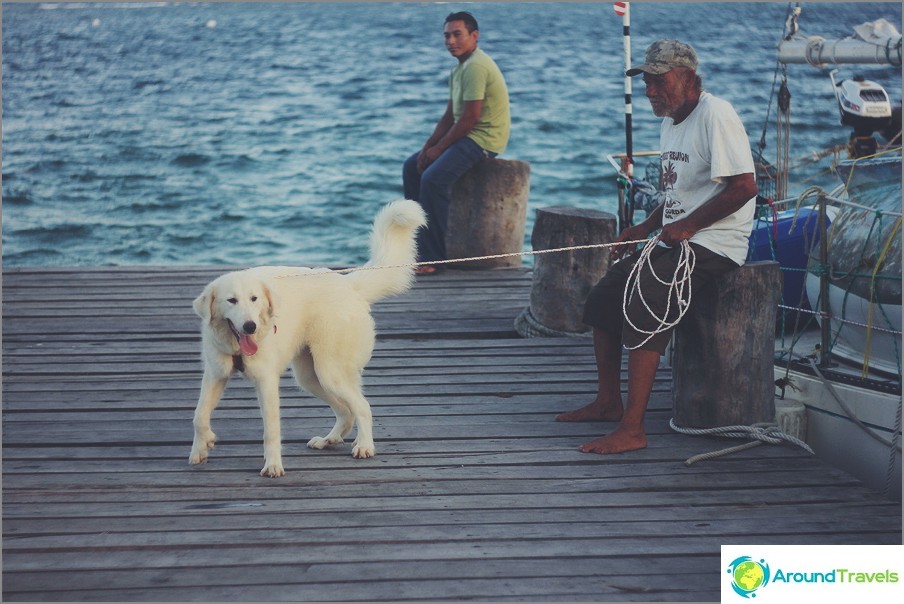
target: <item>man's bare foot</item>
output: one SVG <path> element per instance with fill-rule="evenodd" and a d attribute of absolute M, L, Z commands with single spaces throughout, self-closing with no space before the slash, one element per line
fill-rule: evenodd
<path fill-rule="evenodd" d="M 585 453 L 608 454 L 619 453 L 646 448 L 647 444 L 647 438 L 645 434 L 642 430 L 638 432 L 624 429 L 620 426 L 609 434 L 594 440 L 579 447 L 580 451 Z"/>
<path fill-rule="evenodd" d="M 559 422 L 581 422 L 604 421 L 619 421 L 622 419 L 623 409 L 620 402 L 616 405 L 604 405 L 596 401 L 573 411 L 561 413 L 554 419 Z"/>

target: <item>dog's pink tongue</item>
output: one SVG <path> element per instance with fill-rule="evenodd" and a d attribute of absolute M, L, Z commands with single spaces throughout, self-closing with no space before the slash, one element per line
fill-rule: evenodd
<path fill-rule="evenodd" d="M 239 342 L 242 353 L 247 356 L 252 356 L 258 351 L 258 347 L 250 335 L 242 335 Z"/>

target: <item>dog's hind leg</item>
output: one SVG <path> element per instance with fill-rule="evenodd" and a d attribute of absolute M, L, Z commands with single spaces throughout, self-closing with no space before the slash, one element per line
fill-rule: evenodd
<path fill-rule="evenodd" d="M 306 444 L 309 448 L 322 449 L 339 445 L 343 443 L 345 438 L 351 431 L 354 425 L 354 417 L 346 404 L 328 392 L 322 385 L 314 369 L 313 360 L 309 352 L 306 350 L 293 361 L 293 372 L 299 385 L 307 391 L 328 403 L 336 417 L 336 422 L 331 431 L 325 437 L 314 437 Z"/>
<path fill-rule="evenodd" d="M 221 397 L 228 381 L 228 377 L 216 377 L 206 369 L 202 380 L 201 391 L 193 419 L 194 435 L 189 461 L 190 464 L 199 464 L 207 461 L 209 449 L 213 448 L 216 440 L 216 435 L 211 429 L 211 416 Z"/>
<path fill-rule="evenodd" d="M 369 458 L 375 456 L 375 446 L 373 438 L 372 415 L 370 405 L 359 389 L 346 388 L 346 393 L 342 397 L 346 401 L 354 416 L 357 427 L 357 435 L 352 447 L 352 455 L 356 458 Z"/>
<path fill-rule="evenodd" d="M 357 436 L 352 449 L 352 455 L 357 458 L 369 458 L 375 455 L 372 426 L 372 413 L 369 403 L 362 394 L 360 373 L 350 369 L 346 371 L 333 371 L 325 375 L 323 372 L 319 373 L 320 382 L 328 393 L 346 404 L 357 426 Z"/>
<path fill-rule="evenodd" d="M 369 403 L 362 395 L 358 394 L 355 402 L 350 404 L 356 417 L 357 431 L 357 436 L 353 444 L 352 453 L 353 457 L 358 458 L 369 458 L 375 456 L 376 452 L 373 437 L 372 418 L 372 414 Z"/>

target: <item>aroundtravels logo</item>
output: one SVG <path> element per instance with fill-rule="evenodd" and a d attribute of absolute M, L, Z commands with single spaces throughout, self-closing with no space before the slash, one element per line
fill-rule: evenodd
<path fill-rule="evenodd" d="M 808 601 L 861 601 L 873 604 L 898 604 L 904 601 L 904 544 L 884 545 L 765 545 L 735 544 L 722 546 L 719 567 L 721 601 L 726 603 L 795 604 Z"/>
<path fill-rule="evenodd" d="M 726 551 L 727 547 L 723 546 L 722 566 L 724 570 L 722 585 L 723 601 L 734 600 L 741 604 L 737 597 L 773 604 L 799 602 L 802 592 L 812 596 L 838 597 L 851 597 L 855 593 L 873 603 L 888 601 L 904 602 L 904 573 L 901 561 L 902 546 L 850 546 L 837 552 L 835 548 L 825 548 L 824 552 L 809 546 L 800 546 L 791 553 L 776 546 L 758 546 L 751 551 L 734 547 L 735 551 Z M 755 557 L 751 557 L 748 553 L 755 553 Z"/>
<path fill-rule="evenodd" d="M 731 585 L 735 593 L 745 598 L 756 598 L 756 591 L 766 586 L 770 579 L 770 569 L 768 564 L 763 560 L 756 561 L 749 556 L 740 556 L 731 562 L 726 572 L 731 576 Z"/>

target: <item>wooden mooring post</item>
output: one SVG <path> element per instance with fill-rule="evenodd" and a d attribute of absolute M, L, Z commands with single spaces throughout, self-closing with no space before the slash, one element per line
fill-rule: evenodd
<path fill-rule="evenodd" d="M 515 321 L 515 330 L 523 337 L 543 337 L 580 335 L 588 332 L 589 328 L 582 320 L 584 302 L 590 290 L 608 269 L 610 261 L 609 247 L 591 248 L 536 255 L 535 259 L 530 304 Z M 616 236 L 616 217 L 610 213 L 567 206 L 554 206 L 538 209 L 531 239 L 532 246 L 535 251 L 567 247 L 611 243 Z"/>
<path fill-rule="evenodd" d="M 673 419 L 680 428 L 709 428 L 775 421 L 773 364 L 774 356 L 774 329 L 782 287 L 782 278 L 779 264 L 773 261 L 749 262 L 698 292 L 693 292 L 692 306 L 675 331 L 673 341 Z"/>
<path fill-rule="evenodd" d="M 453 186 L 446 238 L 447 255 L 449 259 L 468 258 L 513 253 L 523 251 L 530 177 L 530 163 L 517 160 L 505 160 L 496 158 L 481 162 L 462 176 Z M 452 264 L 457 268 L 490 268 L 519 267 L 523 258 L 516 256 L 471 261 Z"/>

